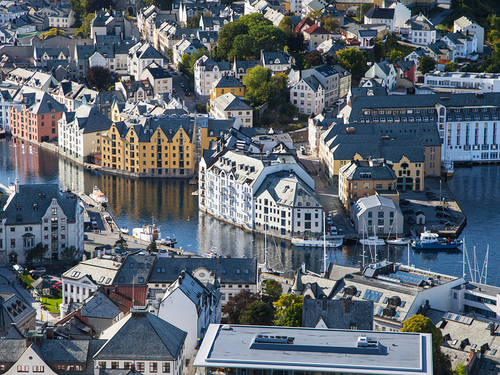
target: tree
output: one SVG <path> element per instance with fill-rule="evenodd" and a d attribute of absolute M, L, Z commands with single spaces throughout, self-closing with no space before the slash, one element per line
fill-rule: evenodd
<path fill-rule="evenodd" d="M 307 17 L 309 18 L 316 23 L 321 21 L 323 14 L 322 10 L 315 10 L 317 11 L 312 11 L 308 13 Z"/>
<path fill-rule="evenodd" d="M 271 74 L 272 74 L 271 70 L 259 65 L 247 70 L 247 74 L 243 77 L 243 81 L 245 85 L 247 90 L 245 96 L 246 99 L 250 101 L 250 104 L 254 107 L 261 105 L 266 102 L 273 93 L 273 89 L 270 83 Z"/>
<path fill-rule="evenodd" d="M 275 325 L 284 326 L 291 326 L 298 327 L 302 326 L 302 316 L 303 298 L 302 296 L 298 296 L 292 293 L 287 295 L 282 295 L 277 302 L 273 302 L 276 309 L 275 319 Z"/>
<path fill-rule="evenodd" d="M 439 375 L 451 375 L 452 373 L 450 358 L 441 352 L 441 345 L 443 341 L 443 337 L 440 329 L 436 327 L 428 317 L 418 314 L 406 320 L 402 329 L 400 330 L 403 332 L 428 333 L 432 333 L 433 361 L 433 373 Z"/>
<path fill-rule="evenodd" d="M 340 26 L 339 22 L 335 19 L 332 17 L 328 15 L 324 15 L 322 18 L 321 23 L 322 27 L 331 32 L 335 32 Z"/>
<path fill-rule="evenodd" d="M 339 65 L 346 70 L 350 71 L 353 76 L 358 78 L 364 76 L 364 73 L 368 70 L 366 62 L 367 62 L 366 55 L 361 51 L 353 47 L 354 48 L 348 48 L 337 52 L 337 56 L 339 60 Z"/>
<path fill-rule="evenodd" d="M 120 247 L 122 251 L 127 251 L 128 247 L 128 245 L 127 240 L 123 238 L 121 234 L 120 235 L 118 239 L 117 239 L 115 243 L 115 247 Z"/>
<path fill-rule="evenodd" d="M 267 279 L 266 282 L 264 289 L 264 293 L 269 296 L 272 301 L 274 302 L 278 300 L 283 292 L 283 290 L 281 284 L 275 280 L 271 279 Z"/>
<path fill-rule="evenodd" d="M 246 325 L 260 325 L 269 326 L 273 325 L 274 319 L 274 309 L 267 304 L 261 301 L 255 301 L 246 306 L 241 313 L 239 323 Z"/>
<path fill-rule="evenodd" d="M 463 363 L 461 362 L 459 362 L 455 367 L 453 370 L 454 374 L 457 375 L 467 375 L 467 370 Z"/>
<path fill-rule="evenodd" d="M 102 9 L 111 9 L 113 5 L 113 1 L 111 0 L 85 0 L 85 10 L 86 14 L 91 13 L 93 13 Z"/>
<path fill-rule="evenodd" d="M 146 250 L 149 252 L 154 252 L 154 253 L 158 252 L 158 248 L 157 247 L 156 242 L 152 242 L 148 245 Z"/>
<path fill-rule="evenodd" d="M 103 91 L 108 90 L 109 86 L 113 84 L 113 82 L 110 70 L 108 68 L 100 66 L 93 66 L 88 69 L 86 74 L 86 78 L 88 83 L 91 88 L 94 88 L 99 91 Z"/>
<path fill-rule="evenodd" d="M 219 32 L 217 54 L 218 58 L 222 60 L 227 60 L 230 53 L 233 47 L 233 43 L 236 36 L 246 34 L 248 33 L 248 28 L 245 24 L 238 22 L 230 22 L 226 24 L 221 28 Z"/>
<path fill-rule="evenodd" d="M 309 53 L 305 55 L 305 58 L 306 68 L 310 68 L 314 66 L 318 66 L 324 64 L 324 57 L 321 52 L 318 51 L 318 50 L 314 50 Z"/>
<path fill-rule="evenodd" d="M 361 9 L 358 7 L 357 15 L 359 15 L 359 21 L 360 23 L 364 23 L 364 17 L 367 12 L 373 7 L 373 5 L 369 3 L 366 3 L 361 5 Z"/>
<path fill-rule="evenodd" d="M 53 28 L 46 32 L 47 33 L 40 34 L 39 38 L 43 40 L 50 36 L 54 36 L 61 35 L 63 36 L 66 35 L 64 31 L 60 29 L 56 28 Z"/>
<path fill-rule="evenodd" d="M 398 38 L 396 33 L 391 33 L 387 35 L 385 42 L 386 51 L 389 51 L 397 48 L 399 44 L 398 42 Z"/>
<path fill-rule="evenodd" d="M 454 72 L 458 70 L 459 68 L 459 64 L 457 62 L 453 62 L 451 61 L 445 64 L 445 72 Z"/>
<path fill-rule="evenodd" d="M 71 264 L 75 259 L 76 257 L 80 252 L 81 251 L 74 246 L 69 246 L 71 247 L 66 247 L 61 253 L 61 255 L 62 259 L 70 261 Z"/>
<path fill-rule="evenodd" d="M 296 57 L 296 54 L 304 52 L 304 51 L 306 47 L 304 41 L 304 37 L 302 33 L 298 33 L 294 32 L 289 36 L 287 43 L 288 52 Z"/>
<path fill-rule="evenodd" d="M 388 61 L 392 63 L 403 60 L 404 57 L 402 52 L 397 50 L 392 50 L 387 54 L 386 58 Z"/>
<path fill-rule="evenodd" d="M 188 20 L 187 25 L 188 28 L 198 28 L 200 23 L 200 20 L 202 16 L 202 14 L 201 12 L 197 12 L 197 14 L 193 16 Z"/>
<path fill-rule="evenodd" d="M 46 254 L 48 250 L 48 245 L 43 245 L 41 242 L 37 244 L 27 253 L 27 260 L 31 262 L 36 261 L 38 261 L 42 262 L 45 258 L 45 254 Z"/>
<path fill-rule="evenodd" d="M 78 20 L 85 15 L 85 11 L 84 3 L 82 3 L 82 0 L 69 0 L 69 3 L 72 10 L 74 11 L 75 15 L 75 19 Z"/>
<path fill-rule="evenodd" d="M 288 17 L 282 17 L 284 18 L 280 21 L 279 28 L 280 29 L 288 35 L 290 35 L 293 31 L 293 22 L 291 18 L 291 17 L 286 16 Z"/>
<path fill-rule="evenodd" d="M 81 25 L 75 32 L 75 37 L 82 38 L 82 39 L 87 38 L 90 36 L 91 30 L 91 23 L 94 17 L 95 17 L 95 13 L 89 13 L 84 19 Z"/>
<path fill-rule="evenodd" d="M 385 48 L 385 46 L 379 38 L 378 37 L 375 41 L 374 46 L 372 51 L 373 55 L 373 58 L 374 62 L 381 62 L 384 57 L 386 53 Z"/>
<path fill-rule="evenodd" d="M 260 296 L 249 291 L 244 289 L 242 290 L 228 301 L 226 305 L 222 308 L 222 313 L 226 315 L 229 324 L 240 324 L 240 316 L 245 307 L 256 301 L 260 300 Z"/>
<path fill-rule="evenodd" d="M 421 57 L 419 62 L 418 69 L 422 74 L 426 74 L 435 69 L 435 60 L 432 58 L 426 55 L 425 55 Z"/>

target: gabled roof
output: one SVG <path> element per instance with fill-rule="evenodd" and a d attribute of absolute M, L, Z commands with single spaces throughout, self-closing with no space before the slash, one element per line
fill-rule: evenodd
<path fill-rule="evenodd" d="M 465 15 L 459 18 L 454 21 L 454 25 L 458 26 L 462 30 L 473 24 L 475 22 L 471 20 L 466 16 Z"/>
<path fill-rule="evenodd" d="M 300 32 L 305 28 L 307 28 L 313 25 L 314 25 L 314 21 L 312 20 L 308 17 L 307 17 L 298 23 L 294 30 L 296 32 Z"/>
<path fill-rule="evenodd" d="M 86 299 L 84 303 L 81 307 L 81 316 L 89 318 L 110 319 L 115 320 L 121 311 L 114 301 L 110 299 L 104 291 L 99 290 L 93 295 Z"/>
<path fill-rule="evenodd" d="M 311 75 L 311 76 L 304 78 L 301 79 L 301 83 L 302 82 L 308 86 L 314 91 L 312 92 L 316 92 L 323 87 L 322 85 L 314 75 Z"/>
<path fill-rule="evenodd" d="M 365 13 L 365 18 L 378 19 L 388 19 L 393 20 L 395 11 L 393 8 L 380 8 L 375 6 L 371 8 Z"/>
<path fill-rule="evenodd" d="M 233 94 L 234 93 L 228 93 L 216 98 L 212 102 L 214 106 L 218 107 L 225 111 L 236 110 L 248 111 L 252 111 L 254 109 Z"/>
<path fill-rule="evenodd" d="M 143 251 L 138 251 L 134 253 L 128 254 L 116 278 L 115 284 L 122 285 L 124 284 L 129 285 L 137 285 L 146 284 L 147 281 L 153 269 L 156 259 L 156 255 L 151 255 Z"/>
<path fill-rule="evenodd" d="M 312 35 L 328 35 L 332 34 L 332 33 L 321 26 L 317 23 L 315 23 L 315 24 L 304 30 L 303 29 L 303 33 L 306 33 Z"/>
<path fill-rule="evenodd" d="M 303 306 L 302 327 L 306 327 L 315 328 L 320 319 L 324 322 L 329 329 L 340 329 L 351 330 L 353 325 L 360 330 L 373 330 L 373 301 L 353 301 L 349 299 L 330 300 L 328 299 L 315 299 L 307 298 L 303 300 Z"/>
<path fill-rule="evenodd" d="M 103 332 L 101 338 L 108 340 L 104 346 L 94 355 L 94 360 L 130 360 L 173 361 L 177 360 L 183 347 L 187 333 L 158 317 L 150 313 L 146 312 L 145 308 L 135 308 L 124 318 Z"/>
<path fill-rule="evenodd" d="M 245 87 L 240 81 L 233 76 L 224 75 L 217 80 L 213 83 L 212 84 L 213 87 L 218 88 L 241 87 Z"/>

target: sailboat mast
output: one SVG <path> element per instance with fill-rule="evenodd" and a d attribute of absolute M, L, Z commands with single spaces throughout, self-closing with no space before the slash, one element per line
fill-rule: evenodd
<path fill-rule="evenodd" d="M 462 251 L 463 255 L 463 259 L 462 264 L 463 262 L 463 270 L 462 274 L 465 281 L 466 274 L 465 273 L 465 257 L 466 247 L 465 242 L 465 238 L 464 236 L 463 243 L 463 247 Z"/>
<path fill-rule="evenodd" d="M 326 266 L 327 268 L 326 259 L 326 217 L 324 210 L 323 212 L 323 243 L 324 247 L 323 262 L 323 272 L 325 276 L 326 274 Z"/>

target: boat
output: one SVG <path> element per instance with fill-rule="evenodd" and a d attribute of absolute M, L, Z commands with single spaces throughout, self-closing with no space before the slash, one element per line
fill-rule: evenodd
<path fill-rule="evenodd" d="M 327 249 L 328 248 L 334 248 L 342 246 L 344 238 L 344 235 L 328 235 L 315 239 L 309 238 L 311 239 L 301 238 L 292 238 L 291 242 L 294 246 L 301 247 L 322 247 L 326 245 Z M 325 243 L 326 240 L 326 244 Z"/>
<path fill-rule="evenodd" d="M 92 199 L 97 203 L 102 206 L 105 207 L 107 204 L 108 200 L 102 192 L 97 186 L 95 186 L 92 193 L 88 196 Z"/>
<path fill-rule="evenodd" d="M 441 161 L 441 175 L 447 179 L 451 179 L 453 177 L 454 171 L 454 163 L 452 160 L 448 159 Z"/>
<path fill-rule="evenodd" d="M 156 241 L 161 245 L 172 247 L 178 242 L 173 234 L 172 237 L 168 236 L 166 238 L 162 238 Z"/>
<path fill-rule="evenodd" d="M 424 230 L 420 235 L 420 239 L 412 241 L 412 248 L 416 250 L 436 250 L 457 249 L 462 245 L 463 241 L 456 239 L 454 240 L 449 238 L 447 239 L 440 238 L 437 233 L 433 233 L 428 230 Z"/>
<path fill-rule="evenodd" d="M 386 242 L 381 238 L 375 235 L 376 236 L 371 236 L 367 238 L 360 239 L 359 241 L 361 244 L 373 246 L 382 246 L 386 244 Z"/>
<path fill-rule="evenodd" d="M 142 228 L 133 228 L 133 237 L 136 238 L 149 242 L 156 242 L 156 241 L 161 239 L 161 236 L 160 227 L 156 225 L 153 217 L 153 221 L 152 224 L 145 225 L 144 224 Z"/>
<path fill-rule="evenodd" d="M 389 239 L 390 233 L 390 231 L 388 237 L 385 241 L 387 244 L 397 246 L 406 246 L 411 243 L 412 240 L 408 238 L 403 238 L 397 237 L 398 230 L 397 229 L 397 213 L 394 220 L 394 221 L 396 225 L 396 238 L 394 239 Z M 391 228 L 392 230 L 392 225 Z"/>
<path fill-rule="evenodd" d="M 198 190 L 194 191 L 190 194 L 193 196 L 198 196 L 199 194 Z"/>
<path fill-rule="evenodd" d="M 124 234 L 129 234 L 129 228 L 125 226 L 126 227 L 120 227 L 120 232 Z"/>

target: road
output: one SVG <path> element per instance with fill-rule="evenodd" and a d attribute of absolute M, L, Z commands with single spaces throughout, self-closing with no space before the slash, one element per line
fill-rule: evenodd
<path fill-rule="evenodd" d="M 447 18 L 452 12 L 452 10 L 450 9 L 448 4 L 439 4 L 438 7 L 442 8 L 445 10 L 441 12 L 436 14 L 432 17 L 430 19 L 431 22 L 436 26 L 443 22 L 445 18 Z"/>
<path fill-rule="evenodd" d="M 206 106 L 207 100 L 197 100 L 195 95 L 191 89 L 190 92 L 191 96 L 186 96 L 184 89 L 179 84 L 182 83 L 189 88 L 189 82 L 187 78 L 181 73 L 176 71 L 177 74 L 172 76 L 173 78 L 173 87 L 175 88 L 176 92 L 181 100 L 183 101 L 190 112 L 194 113 L 196 109 L 196 104 L 202 104 Z"/>

